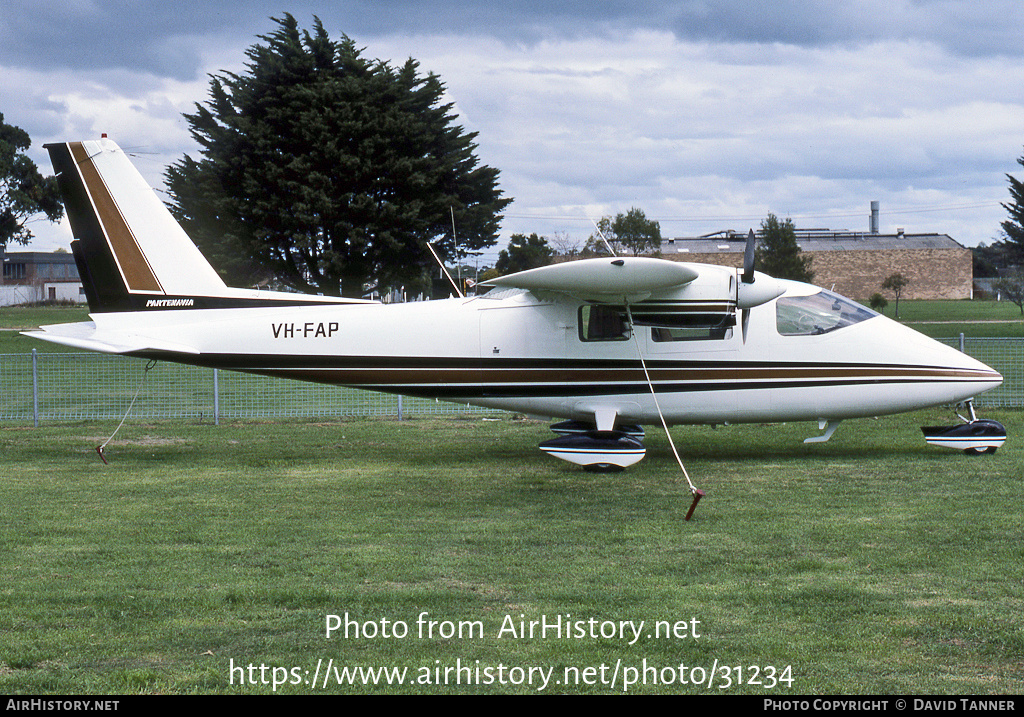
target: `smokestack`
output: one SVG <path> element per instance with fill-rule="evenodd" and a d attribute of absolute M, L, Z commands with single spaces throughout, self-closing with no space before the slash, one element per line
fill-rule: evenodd
<path fill-rule="evenodd" d="M 871 210 L 870 221 L 870 233 L 875 235 L 879 234 L 879 223 L 880 201 L 871 201 L 870 206 Z"/>

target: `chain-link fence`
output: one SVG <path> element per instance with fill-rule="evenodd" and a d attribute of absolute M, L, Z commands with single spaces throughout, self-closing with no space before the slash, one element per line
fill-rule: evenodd
<path fill-rule="evenodd" d="M 996 407 L 1011 408 L 1024 406 L 1024 338 L 965 338 L 961 333 L 960 337 L 937 340 L 962 351 L 991 367 L 1003 376 L 1003 382 L 1000 387 L 979 396 L 975 400 L 975 405 L 981 407 Z"/>
<path fill-rule="evenodd" d="M 465 413 L 492 413 L 496 411 L 428 399 L 405 397 L 346 388 L 161 362 L 149 363 L 140 359 L 92 353 L 41 353 L 0 355 L 0 420 L 61 421 L 123 418 L 131 407 L 131 418 L 187 418 L 205 420 L 299 417 L 350 417 L 435 415 Z"/>
<path fill-rule="evenodd" d="M 296 417 L 394 417 L 466 413 L 491 413 L 495 411 L 428 399 L 414 398 L 161 362 L 154 365 L 139 359 L 91 353 L 41 353 L 0 355 L 0 420 L 42 422 L 123 418 L 129 410 L 134 418 L 187 418 L 206 420 Z M 1003 374 L 1004 382 L 999 388 L 979 396 L 975 403 L 980 407 L 1024 407 L 1024 338 L 961 338 L 940 340 L 971 355 Z"/>

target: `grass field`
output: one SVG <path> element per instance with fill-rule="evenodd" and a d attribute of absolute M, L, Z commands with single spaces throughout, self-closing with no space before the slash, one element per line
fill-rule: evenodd
<path fill-rule="evenodd" d="M 920 301 L 900 301 L 900 321 L 932 338 L 945 338 L 958 336 L 962 332 L 968 337 L 1024 337 L 1024 320 L 1018 307 L 1010 302 L 980 301 Z M 895 306 L 892 302 L 883 313 L 893 319 Z"/>
<path fill-rule="evenodd" d="M 34 348 L 39 352 L 65 352 L 72 351 L 68 347 L 33 339 L 20 335 L 19 331 L 35 329 L 42 325 L 76 322 L 89 320 L 87 307 L 69 307 L 56 306 L 52 307 L 0 307 L 0 354 L 30 353 Z"/>
<path fill-rule="evenodd" d="M 0 425 L 4 491 L 0 519 L 0 693 L 264 693 L 276 688 L 283 693 L 362 692 L 552 692 L 621 693 L 631 677 L 630 693 L 883 694 L 1020 693 L 1024 688 L 1024 544 L 1020 519 L 1023 414 L 988 412 L 1007 425 L 1011 438 L 996 455 L 976 458 L 925 445 L 916 426 L 949 422 L 949 412 L 936 410 L 901 417 L 845 422 L 828 444 L 804 445 L 800 439 L 818 432 L 813 424 L 673 429 L 693 481 L 707 493 L 690 522 L 683 521 L 691 496 L 659 431 L 650 431 L 648 458 L 623 474 L 593 475 L 541 454 L 535 445 L 552 434 L 534 421 L 465 419 L 196 425 L 129 422 L 106 450 L 111 465 L 103 465 L 93 449 L 113 431 L 115 423 L 70 424 L 36 429 Z M 405 685 L 335 685 L 342 667 L 407 669 Z M 521 636 L 519 623 L 560 617 L 608 634 Z M 359 625 L 360 636 L 326 635 L 327 615 L 346 616 Z M 614 631 L 620 621 L 646 621 L 638 639 Z M 435 684 L 462 661 L 464 684 Z M 306 684 L 325 669 L 333 659 L 328 686 Z M 675 635 L 654 637 L 655 620 L 674 626 Z M 718 665 L 712 688 L 691 684 Z"/>

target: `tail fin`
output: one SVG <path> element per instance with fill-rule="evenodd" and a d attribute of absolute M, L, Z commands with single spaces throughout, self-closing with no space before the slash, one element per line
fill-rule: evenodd
<path fill-rule="evenodd" d="M 71 244 L 91 312 L 96 313 L 148 310 L 227 308 L 338 303 L 376 303 L 360 300 L 227 287 L 118 145 L 107 139 L 45 145 L 54 166 L 75 240 Z"/>
<path fill-rule="evenodd" d="M 73 232 L 77 240 L 72 246 L 91 311 L 95 312 L 122 311 L 140 308 L 154 300 L 201 296 L 224 297 L 231 293 L 226 286 L 122 151 L 112 140 L 98 140 L 46 145 L 56 172 Z"/>

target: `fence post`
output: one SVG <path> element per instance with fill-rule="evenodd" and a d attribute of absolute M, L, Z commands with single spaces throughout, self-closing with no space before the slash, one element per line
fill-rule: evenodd
<path fill-rule="evenodd" d="M 965 335 L 962 331 L 959 336 L 959 346 L 961 353 L 965 353 Z"/>
<path fill-rule="evenodd" d="M 218 369 L 214 368 L 213 371 L 213 402 L 214 422 L 215 426 L 219 426 L 219 378 Z"/>
<path fill-rule="evenodd" d="M 33 405 L 34 427 L 38 428 L 39 424 L 38 376 L 38 358 L 37 351 L 34 347 L 32 350 L 32 368 L 33 390 Z"/>
<path fill-rule="evenodd" d="M 397 413 L 398 421 L 403 421 L 403 397 L 400 393 L 397 396 Z"/>

